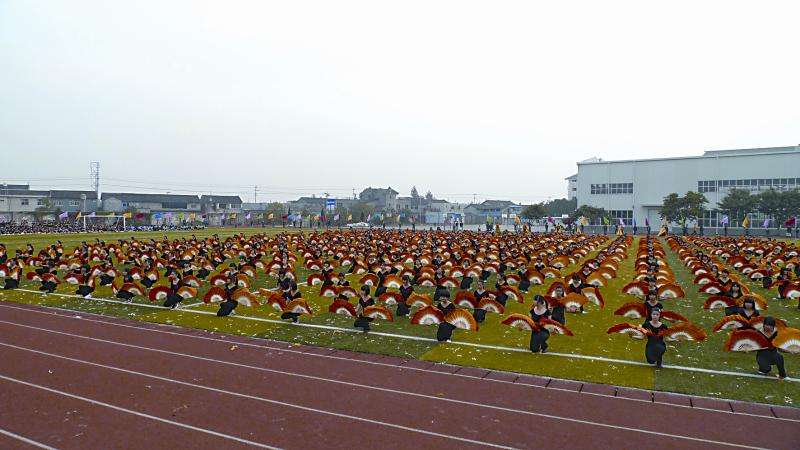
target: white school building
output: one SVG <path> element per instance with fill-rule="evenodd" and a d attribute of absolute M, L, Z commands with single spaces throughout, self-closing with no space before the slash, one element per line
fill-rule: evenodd
<path fill-rule="evenodd" d="M 628 226 L 635 220 L 638 226 L 644 226 L 646 217 L 653 228 L 660 225 L 659 209 L 665 197 L 673 192 L 683 196 L 688 190 L 703 193 L 708 200 L 706 213 L 702 220 L 703 227 L 718 227 L 722 214 L 716 211 L 717 203 L 723 199 L 731 188 L 746 189 L 755 194 L 762 190 L 772 189 L 783 190 L 800 188 L 800 145 L 796 146 L 708 151 L 699 156 L 611 161 L 594 158 L 577 163 L 578 174 L 568 178 L 568 188 L 577 198 L 577 206 L 588 205 L 605 209 L 613 219 L 622 218 Z"/>

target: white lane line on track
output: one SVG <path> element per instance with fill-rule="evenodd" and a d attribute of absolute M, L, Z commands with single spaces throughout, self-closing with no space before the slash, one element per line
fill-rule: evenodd
<path fill-rule="evenodd" d="M 4 429 L 0 428 L 0 434 L 7 436 L 33 446 L 44 449 L 49 450 L 57 450 L 56 448 L 17 434 Z"/>
<path fill-rule="evenodd" d="M 506 449 L 515 449 L 512 447 L 470 439 L 392 423 L 340 413 L 247 394 L 159 376 L 146 373 L 61 355 L 2 342 L 0 342 L 0 346 L 12 348 L 50 357 L 140 376 L 170 383 L 206 390 L 213 392 L 302 410 L 315 413 L 364 422 L 374 425 L 380 425 L 405 431 L 418 433 L 478 445 Z M 11 378 L 0 374 L 0 379 L 6 379 L 41 388 L 51 391 L 82 399 L 82 397 Z M 97 404 L 127 411 L 159 420 L 166 421 L 166 420 L 100 402 Z M 236 440 L 240 440 L 226 435 L 222 435 Z M 189 425 L 178 424 L 182 426 L 190 427 Z M 256 444 L 263 447 L 263 444 Z"/>
<path fill-rule="evenodd" d="M 226 339 L 169 331 L 152 328 L 145 325 L 182 330 L 188 329 L 173 325 L 150 322 L 141 322 L 142 326 L 137 326 L 119 323 L 111 320 L 116 318 L 88 312 L 79 312 L 72 310 L 49 306 L 43 308 L 62 311 L 68 314 L 59 314 L 52 312 L 14 306 L 0 302 L 0 307 L 19 310 L 44 315 L 50 315 L 67 319 L 76 319 L 116 327 L 130 328 L 141 331 L 146 331 L 190 338 L 244 346 L 264 350 L 297 354 L 309 357 L 326 358 L 361 364 L 376 365 L 393 369 L 417 371 L 443 376 L 453 376 L 468 379 L 474 381 L 509 384 L 525 388 L 543 389 L 567 392 L 573 395 L 588 395 L 611 398 L 618 400 L 645 403 L 668 407 L 682 408 L 723 414 L 738 415 L 764 419 L 794 422 L 800 423 L 800 419 L 784 418 L 732 411 L 715 409 L 671 403 L 654 403 L 653 401 L 584 391 L 578 392 L 573 389 L 518 383 L 512 381 L 490 378 L 482 378 L 456 373 L 372 361 L 348 358 L 339 356 L 305 352 L 286 348 L 255 344 L 241 341 L 240 339 L 257 339 L 234 335 L 227 335 L 232 339 Z M 102 318 L 107 320 L 97 320 L 84 318 L 76 314 L 86 314 Z M 736 400 L 696 396 L 690 396 L 694 398 L 709 398 L 713 400 L 732 401 Z M 504 372 L 516 375 L 526 375 L 512 372 Z"/>
<path fill-rule="evenodd" d="M 257 447 L 276 450 L 280 450 L 280 448 L 244 439 L 239 438 L 215 431 L 186 424 L 159 417 L 133 410 L 74 394 L 22 380 L 0 374 L 0 379 L 24 385 L 71 398 L 83 401 L 94 405 L 106 407 L 114 410 L 165 423 L 171 425 L 203 433 Z"/>
<path fill-rule="evenodd" d="M 634 366 L 652 367 L 651 365 L 643 362 L 578 354 L 573 354 L 554 352 L 548 352 L 537 356 L 597 361 Z M 330 330 L 358 334 L 364 334 L 361 330 L 324 325 L 301 323 L 290 323 L 279 320 L 248 316 L 238 314 L 230 317 L 234 319 L 249 320 L 268 323 Z M 759 379 L 764 379 L 765 377 L 757 374 L 741 372 L 724 371 L 686 366 L 664 365 L 664 368 L 683 371 Z M 449 344 L 511 352 L 527 353 L 531 352 L 527 348 L 499 346 L 457 341 L 448 341 Z M 420 341 L 442 344 L 435 339 L 415 336 L 370 331 L 368 335 Z M 94 300 L 125 305 L 161 309 L 168 309 L 161 306 L 97 298 L 91 298 Z M 214 312 L 194 310 L 182 310 L 187 313 L 216 316 Z M 62 297 L 83 299 L 83 297 L 67 294 L 48 294 Z M 782 381 L 791 382 L 800 382 L 800 379 L 787 377 Z M 15 289 L 19 291 L 40 294 L 41 292 L 27 289 Z"/>
<path fill-rule="evenodd" d="M 686 440 L 747 448 L 754 447 L 731 443 L 660 432 L 618 425 L 609 424 L 580 419 L 493 405 L 489 405 L 454 399 L 360 384 L 309 375 L 254 366 L 227 361 L 175 352 L 79 335 L 9 322 L 0 320 L 3 323 L 95 341 L 161 353 L 254 370 L 327 382 L 365 389 L 451 403 L 512 413 L 546 418 L 607 428 L 636 432 Z M 0 341 L 0 346 L 6 346 L 32 352 L 106 368 L 161 379 L 159 376 L 141 373 L 134 371 L 50 353 L 6 343 Z M 218 389 L 190 383 L 162 378 L 173 382 L 213 390 Z M 238 395 L 250 398 L 261 398 L 233 392 L 230 395 Z M 283 402 L 269 399 L 262 400 L 282 404 Z M 286 404 L 302 408 L 309 408 L 301 405 Z"/>

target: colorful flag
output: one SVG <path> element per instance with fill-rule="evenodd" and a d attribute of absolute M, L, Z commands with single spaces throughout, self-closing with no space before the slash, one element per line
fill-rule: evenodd
<path fill-rule="evenodd" d="M 547 222 L 553 225 L 554 221 L 553 217 L 549 216 L 548 215 Z"/>
<path fill-rule="evenodd" d="M 123 214 L 123 218 L 128 219 L 132 218 L 132 213 L 130 212 L 126 212 L 124 213 Z"/>
<path fill-rule="evenodd" d="M 76 214 L 76 221 L 82 217 L 82 213 L 81 212 L 78 212 L 77 216 Z"/>
<path fill-rule="evenodd" d="M 372 214 L 368 214 L 367 218 L 367 222 L 371 221 L 372 217 Z"/>
<path fill-rule="evenodd" d="M 274 217 L 274 213 L 270 212 L 268 216 L 266 217 L 270 220 L 272 220 Z"/>
<path fill-rule="evenodd" d="M 335 214 L 333 219 L 334 221 L 338 221 L 339 219 L 339 214 Z"/>
<path fill-rule="evenodd" d="M 230 219 L 236 219 L 237 217 L 237 213 L 230 213 L 229 216 Z"/>
<path fill-rule="evenodd" d="M 352 214 L 348 214 L 347 219 L 347 221 L 352 221 Z"/>
<path fill-rule="evenodd" d="M 64 220 L 68 218 L 68 214 L 67 212 L 63 212 L 58 216 L 59 220 Z"/>
<path fill-rule="evenodd" d="M 624 226 L 624 222 L 622 218 L 618 218 L 618 222 L 620 223 L 617 223 L 621 226 Z"/>
<path fill-rule="evenodd" d="M 795 226 L 796 222 L 796 216 L 792 216 L 794 217 L 791 217 L 785 221 L 784 226 L 788 228 Z"/>
<path fill-rule="evenodd" d="M 248 212 L 245 217 L 246 220 L 250 220 L 251 218 L 252 217 L 250 212 Z"/>
<path fill-rule="evenodd" d="M 742 225 L 743 228 L 749 228 L 750 224 L 749 216 L 746 215 L 743 220 L 741 225 Z"/>
<path fill-rule="evenodd" d="M 143 213 L 138 213 L 135 215 L 135 219 L 140 220 L 144 218 L 145 216 L 145 214 Z"/>
<path fill-rule="evenodd" d="M 91 212 L 88 216 L 89 217 L 95 217 L 96 215 L 96 213 L 95 212 Z"/>
<path fill-rule="evenodd" d="M 723 215 L 720 221 L 720 223 L 724 226 L 728 225 L 729 221 L 729 216 L 727 215 Z"/>
<path fill-rule="evenodd" d="M 603 216 L 603 221 L 604 225 L 610 225 L 610 221 L 608 217 L 606 215 L 604 218 Z"/>
<path fill-rule="evenodd" d="M 158 212 L 153 214 L 153 219 L 158 220 L 160 220 L 162 217 L 162 213 L 158 213 Z"/>
<path fill-rule="evenodd" d="M 770 221 L 770 219 L 766 217 L 762 225 L 762 228 L 768 228 Z"/>
<path fill-rule="evenodd" d="M 196 214 L 194 213 L 189 213 L 189 220 L 191 221 L 195 221 L 196 217 Z"/>

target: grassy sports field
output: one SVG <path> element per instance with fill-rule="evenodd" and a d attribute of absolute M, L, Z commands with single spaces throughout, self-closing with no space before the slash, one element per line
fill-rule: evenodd
<path fill-rule="evenodd" d="M 800 384 L 797 380 L 800 367 L 800 355 L 785 354 L 790 380 L 752 377 L 756 369 L 754 354 L 724 352 L 722 347 L 728 333 L 712 333 L 711 328 L 722 316 L 721 311 L 706 311 L 702 307 L 705 296 L 698 294 L 687 269 L 661 239 L 669 263 L 687 298 L 664 301 L 665 308 L 680 313 L 709 333 L 707 341 L 670 344 L 664 359 L 666 367 L 657 371 L 644 363 L 644 343 L 619 335 L 608 335 L 604 332 L 613 324 L 632 320 L 612 314 L 615 309 L 634 298 L 619 292 L 634 276 L 634 255 L 640 238 L 636 238 L 615 279 L 600 289 L 607 305 L 601 310 L 591 303 L 586 314 L 567 314 L 567 326 L 576 334 L 572 337 L 553 335 L 550 340 L 550 354 L 533 354 L 527 349 L 530 333 L 500 324 L 505 315 L 489 314 L 477 333 L 456 329 L 451 343 L 435 342 L 436 326 L 411 325 L 406 317 L 390 322 L 375 320 L 370 334 L 354 333 L 351 318 L 328 313 L 329 298 L 319 297 L 319 287 L 300 286 L 301 291 L 314 310 L 314 317 L 302 317 L 300 326 L 281 322 L 277 311 L 268 306 L 237 308 L 237 315 L 224 318 L 215 317 L 217 306 L 204 304 L 198 299 L 187 300 L 184 310 L 167 310 L 140 297 L 128 305 L 115 299 L 109 287 L 98 288 L 91 300 L 72 296 L 74 286 L 62 284 L 55 295 L 44 296 L 37 292 L 38 283 L 23 281 L 18 291 L 0 291 L 0 301 L 36 304 L 235 334 L 457 364 L 625 386 L 796 406 L 800 406 Z M 10 253 L 30 242 L 37 250 L 60 239 L 68 251 L 84 240 L 102 239 L 108 242 L 134 235 L 140 239 L 178 238 L 194 234 L 201 237 L 216 233 L 222 238 L 238 233 L 277 233 L 287 230 L 277 229 L 220 228 L 192 231 L 54 235 L 0 236 Z M 795 327 L 800 326 L 800 313 L 795 302 L 770 300 L 768 312 Z M 532 286 L 523 303 L 507 302 L 506 313 L 528 313 L 533 295 L 545 293 L 551 281 L 547 280 L 544 285 Z M 275 279 L 259 274 L 255 286 L 275 287 Z M 310 272 L 303 267 L 301 258 L 296 271 L 299 281 L 304 281 Z M 756 284 L 747 282 L 751 289 L 769 299 L 774 297 Z M 355 287 L 360 276 L 352 275 L 347 277 Z M 577 267 L 566 267 L 565 274 Z M 487 285 L 494 285 L 494 276 Z"/>

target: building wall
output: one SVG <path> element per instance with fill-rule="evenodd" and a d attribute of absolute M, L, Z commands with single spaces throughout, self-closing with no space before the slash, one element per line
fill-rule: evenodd
<path fill-rule="evenodd" d="M 660 223 L 659 209 L 664 197 L 674 192 L 682 195 L 689 191 L 707 190 L 704 183 L 702 190 L 699 182 L 713 181 L 713 188 L 704 194 L 709 201 L 707 208 L 713 210 L 729 191 L 729 186 L 717 186 L 719 180 L 756 180 L 756 186 L 742 186 L 756 191 L 769 188 L 760 180 L 786 179 L 786 188 L 800 187 L 800 151 L 788 153 L 679 158 L 578 164 L 577 194 L 578 206 L 585 205 L 604 208 L 609 211 L 631 211 L 638 224 L 643 226 L 646 216 L 652 226 Z M 612 184 L 623 184 L 622 191 L 625 183 L 633 183 L 633 193 L 611 193 Z M 605 185 L 606 193 L 593 193 L 592 185 Z"/>
<path fill-rule="evenodd" d="M 570 178 L 569 180 L 568 178 L 567 194 L 567 198 L 568 200 L 572 200 L 576 197 L 577 191 L 577 178 Z"/>

